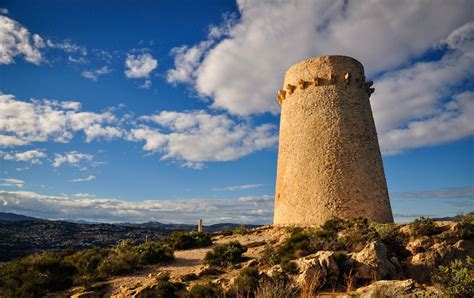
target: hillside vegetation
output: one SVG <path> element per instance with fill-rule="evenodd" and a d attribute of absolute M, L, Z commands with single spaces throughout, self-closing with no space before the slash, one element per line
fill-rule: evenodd
<path fill-rule="evenodd" d="M 326 293 L 338 298 L 353 295 L 367 297 L 397 297 L 430 296 L 474 297 L 474 213 L 470 213 L 449 221 L 435 221 L 429 218 L 420 218 L 406 225 L 370 223 L 366 218 L 355 218 L 350 220 L 332 219 L 320 227 L 280 227 L 266 226 L 249 230 L 242 227 L 213 236 L 195 233 L 176 233 L 163 240 L 137 244 L 126 240 L 114 248 L 106 249 L 99 248 L 57 253 L 41 253 L 12 261 L 0 268 L 0 297 L 36 297 L 52 293 L 57 297 L 72 295 L 79 297 L 313 297 Z"/>

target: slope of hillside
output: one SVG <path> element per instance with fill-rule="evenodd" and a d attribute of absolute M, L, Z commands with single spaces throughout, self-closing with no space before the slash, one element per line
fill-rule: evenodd
<path fill-rule="evenodd" d="M 168 264 L 150 266 L 136 274 L 113 279 L 101 284 L 101 289 L 96 294 L 106 297 L 168 297 L 161 296 L 165 284 L 173 288 L 177 297 L 186 297 L 188 291 L 194 292 L 193 288 L 199 289 L 201 294 L 193 297 L 263 297 L 349 297 L 355 295 L 366 297 L 388 296 L 392 297 L 443 296 L 442 282 L 436 273 L 440 265 L 449 267 L 454 260 L 464 263 L 469 273 L 474 274 L 474 264 L 468 265 L 466 257 L 474 257 L 474 232 L 472 223 L 462 223 L 449 221 L 427 222 L 405 225 L 391 225 L 359 226 L 341 230 L 330 238 L 326 237 L 331 228 L 311 229 L 286 228 L 267 226 L 254 229 L 243 235 L 215 236 L 213 247 L 179 251 L 175 252 L 175 260 Z M 205 255 L 216 247 L 234 242 L 236 240 L 248 249 L 243 255 L 242 261 L 228 266 L 219 266 L 207 264 Z M 72 291 L 80 297 L 81 288 L 77 288 Z M 474 282 L 472 278 L 466 281 L 472 288 Z M 205 296 L 211 288 L 215 290 L 211 296 Z M 433 287 L 433 281 L 437 281 L 437 287 Z M 88 295 L 96 295 L 90 291 Z"/>

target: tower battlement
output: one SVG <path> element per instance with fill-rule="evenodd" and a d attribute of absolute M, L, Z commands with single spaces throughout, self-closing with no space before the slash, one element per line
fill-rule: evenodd
<path fill-rule="evenodd" d="M 349 218 L 361 216 L 373 221 L 384 222 L 393 222 L 388 193 L 376 131 L 369 100 L 370 95 L 374 92 L 373 83 L 366 81 L 363 65 L 353 58 L 342 56 L 321 56 L 302 61 L 290 67 L 285 75 L 283 87 L 278 93 L 277 97 L 282 109 L 280 123 L 280 137 L 276 186 L 274 224 L 318 225 L 333 217 Z"/>
<path fill-rule="evenodd" d="M 307 81 L 303 79 L 299 79 L 295 84 L 287 83 L 284 89 L 280 89 L 278 92 L 277 99 L 280 105 L 281 105 L 284 100 L 295 92 L 295 91 L 313 87 L 316 88 L 325 86 L 336 85 L 339 83 L 348 87 L 354 87 L 363 89 L 370 96 L 376 89 L 372 87 L 373 85 L 373 81 L 365 81 L 365 76 L 353 78 L 350 72 L 345 72 L 341 75 L 336 75 L 331 73 L 326 77 L 314 77 L 311 81 Z"/>

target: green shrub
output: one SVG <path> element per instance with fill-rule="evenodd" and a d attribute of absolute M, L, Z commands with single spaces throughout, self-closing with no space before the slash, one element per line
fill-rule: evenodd
<path fill-rule="evenodd" d="M 474 297 L 474 259 L 468 256 L 465 260 L 456 259 L 447 266 L 440 266 L 432 275 L 432 282 L 449 297 Z"/>
<path fill-rule="evenodd" d="M 170 245 L 174 249 L 181 249 L 179 250 L 198 248 L 212 246 L 212 241 L 211 237 L 207 234 L 194 232 L 174 232 L 163 240 L 164 242 Z"/>
<path fill-rule="evenodd" d="M 2 286 L 5 290 L 5 296 L 22 297 L 39 297 L 49 292 L 63 290 L 72 286 L 74 277 L 77 271 L 74 265 L 64 259 L 64 256 L 57 253 L 40 253 L 9 262 L 0 268 L 0 278 Z"/>
<path fill-rule="evenodd" d="M 462 223 L 465 224 L 474 224 L 474 211 L 470 212 L 469 213 L 457 216 L 457 220 Z"/>
<path fill-rule="evenodd" d="M 280 257 L 280 259 L 292 259 L 306 255 L 309 247 L 310 239 L 310 233 L 306 230 L 296 229 L 290 236 L 286 242 L 278 249 L 278 254 Z"/>
<path fill-rule="evenodd" d="M 164 273 L 166 274 L 162 274 L 156 278 L 156 282 L 155 284 L 154 291 L 150 297 L 165 298 L 169 298 L 178 297 L 176 293 L 178 291 L 181 289 L 180 285 L 176 283 L 171 282 L 169 273 Z"/>
<path fill-rule="evenodd" d="M 139 245 L 133 248 L 137 254 L 139 259 L 140 264 L 144 265 L 155 264 L 172 260 L 174 259 L 173 249 L 169 246 L 159 241 L 154 241 L 150 242 L 146 242 Z"/>
<path fill-rule="evenodd" d="M 11 261 L 0 267 L 0 286 L 5 292 L 0 294 L 9 297 L 39 297 L 48 292 L 60 291 L 75 285 L 90 285 L 91 282 L 115 275 L 126 274 L 144 265 L 157 263 L 173 259 L 173 249 L 159 241 L 145 243 L 137 245 L 130 241 L 123 241 L 113 249 L 103 248 L 96 248 L 77 251 L 69 250 L 58 253 L 45 253 L 37 254 Z"/>
<path fill-rule="evenodd" d="M 249 267 L 241 270 L 239 273 L 232 286 L 231 291 L 233 293 L 240 297 L 240 296 L 245 297 L 254 297 L 254 294 L 259 286 L 260 276 L 259 272 L 257 267 Z"/>
<path fill-rule="evenodd" d="M 189 291 L 187 295 L 188 298 L 209 298 L 220 297 L 224 297 L 224 292 L 221 286 L 215 283 L 209 282 L 205 284 L 195 284 Z"/>
<path fill-rule="evenodd" d="M 283 259 L 280 264 L 281 267 L 283 272 L 290 274 L 294 274 L 298 273 L 298 269 L 299 271 L 298 265 L 290 260 L 286 259 Z"/>
<path fill-rule="evenodd" d="M 290 234 L 291 234 L 302 231 L 304 229 L 302 228 L 294 225 L 290 225 L 285 227 L 285 231 Z"/>
<path fill-rule="evenodd" d="M 434 220 L 428 217 L 421 217 L 416 219 L 411 223 L 410 224 L 411 230 L 414 236 L 431 236 L 437 234 L 441 232 L 439 228 L 434 224 Z"/>
<path fill-rule="evenodd" d="M 110 250 L 107 249 L 95 248 L 78 251 L 75 253 L 66 257 L 66 260 L 73 264 L 77 270 L 77 274 L 74 279 L 74 284 L 81 285 L 85 285 L 94 280 L 102 278 L 98 274 L 97 268 L 100 264 L 109 254 Z"/>
<path fill-rule="evenodd" d="M 244 235 L 248 234 L 249 231 L 248 230 L 245 226 L 246 225 L 241 225 L 237 227 L 233 230 L 233 234 L 236 235 Z"/>
<path fill-rule="evenodd" d="M 395 224 L 373 224 L 373 226 L 377 232 L 379 236 L 381 241 L 384 243 L 387 248 L 389 255 L 394 256 L 400 258 L 407 258 L 410 254 L 405 248 L 408 240 L 405 234 L 401 233 L 399 227 Z"/>
<path fill-rule="evenodd" d="M 279 263 L 280 261 L 280 257 L 277 250 L 272 246 L 270 245 L 266 245 L 264 248 L 264 249 L 260 258 L 260 263 L 265 264 L 272 266 L 273 266 Z"/>
<path fill-rule="evenodd" d="M 127 250 L 121 249 L 123 250 L 114 250 L 105 258 L 102 261 L 98 266 L 97 269 L 99 276 L 107 277 L 109 276 L 126 274 L 131 272 L 138 268 L 140 259 L 138 255 L 133 249 Z"/>
<path fill-rule="evenodd" d="M 224 236 L 229 236 L 233 235 L 233 231 L 229 229 L 225 229 L 221 231 L 220 234 Z"/>
<path fill-rule="evenodd" d="M 321 227 L 322 230 L 330 231 L 334 233 L 336 233 L 346 228 L 346 221 L 342 220 L 344 219 L 337 218 L 334 218 L 327 220 Z"/>
<path fill-rule="evenodd" d="M 222 267 L 231 266 L 242 261 L 242 254 L 247 251 L 247 248 L 243 246 L 237 241 L 232 241 L 232 242 L 214 247 L 212 251 L 208 252 L 205 257 L 205 262 L 211 265 L 222 266 Z"/>

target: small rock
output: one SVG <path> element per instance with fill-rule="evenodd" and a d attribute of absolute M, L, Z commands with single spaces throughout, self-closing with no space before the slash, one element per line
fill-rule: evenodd
<path fill-rule="evenodd" d="M 219 275 L 225 272 L 215 267 L 209 265 L 205 265 L 198 269 L 195 273 L 199 278 L 204 276 L 215 275 Z"/>
<path fill-rule="evenodd" d="M 266 241 L 256 241 L 248 243 L 246 245 L 247 248 L 252 248 L 262 246 L 267 244 Z"/>
<path fill-rule="evenodd" d="M 242 268 L 254 267 L 258 265 L 259 263 L 256 259 L 252 259 L 246 262 L 242 265 Z"/>
<path fill-rule="evenodd" d="M 198 276 L 194 273 L 189 273 L 184 275 L 179 278 L 179 281 L 183 282 L 187 282 L 195 280 L 199 279 L 198 278 Z"/>
<path fill-rule="evenodd" d="M 277 272 L 280 273 L 282 272 L 282 269 L 280 265 L 275 265 L 272 267 L 268 270 L 267 270 L 266 274 L 271 277 L 273 277 Z"/>

